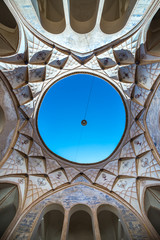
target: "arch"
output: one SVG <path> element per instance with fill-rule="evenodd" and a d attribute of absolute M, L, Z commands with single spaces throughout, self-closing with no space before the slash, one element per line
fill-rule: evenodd
<path fill-rule="evenodd" d="M 68 229 L 67 240 L 75 240 L 73 239 L 79 240 L 83 239 L 84 240 L 90 240 L 94 239 L 92 221 L 91 214 L 91 209 L 87 206 L 82 204 L 78 204 L 71 208 L 69 215 L 69 225 Z"/>
<path fill-rule="evenodd" d="M 32 0 L 33 5 L 37 14 L 44 29 L 49 32 L 54 34 L 58 34 L 64 31 L 64 30 L 66 26 L 65 17 L 64 15 L 63 2 L 62 0 L 44 0 L 46 1 L 41 0 L 37 0 L 38 2 L 38 8 L 35 0 Z"/>
<path fill-rule="evenodd" d="M 70 0 L 70 23 L 73 30 L 78 33 L 84 34 L 89 32 L 94 28 L 96 21 L 97 13 L 99 2 L 99 0 Z"/>
<path fill-rule="evenodd" d="M 48 206 L 47 206 L 42 212 L 38 222 L 34 230 L 32 237 L 32 239 L 37 240 L 42 239 L 51 240 L 53 239 L 53 235 L 56 240 L 60 240 L 61 238 L 62 229 L 63 225 L 64 217 L 64 210 L 62 206 L 57 204 L 52 204 Z"/>
<path fill-rule="evenodd" d="M 18 189 L 16 185 L 5 183 L 0 183 L 0 239 L 14 218 L 16 214 L 18 208 L 19 202 Z"/>
<path fill-rule="evenodd" d="M 19 36 L 19 31 L 18 26 L 12 14 L 5 3 L 3 2 L 5 1 L 0 1 L 0 56 L 4 56 L 14 54 L 16 51 L 18 46 Z"/>
<path fill-rule="evenodd" d="M 146 189 L 144 200 L 144 205 L 146 214 L 151 223 L 159 235 L 160 235 L 160 220 L 159 222 L 160 216 L 160 186 L 153 186 L 155 187 L 150 187 Z"/>
<path fill-rule="evenodd" d="M 127 240 L 128 238 L 128 234 L 126 234 L 122 225 L 122 221 L 118 216 L 116 213 L 117 213 L 117 210 L 113 207 L 109 205 L 102 205 L 98 207 L 97 211 L 97 215 L 99 226 L 101 238 L 101 240 L 110 239 L 115 240 L 122 239 Z"/>
<path fill-rule="evenodd" d="M 150 24 L 147 34 L 147 42 L 146 40 L 147 49 L 148 51 L 153 53 L 154 55 L 158 55 L 159 57 L 160 53 L 160 8 L 154 16 Z"/>
<path fill-rule="evenodd" d="M 105 1 L 102 14 L 100 23 L 100 27 L 103 32 L 107 34 L 112 34 L 117 32 L 121 30 L 125 25 L 130 15 L 137 0 L 108 0 L 106 1 Z"/>
<path fill-rule="evenodd" d="M 0 133 L 1 133 L 4 127 L 5 121 L 5 117 L 4 112 L 1 106 L 0 107 Z"/>

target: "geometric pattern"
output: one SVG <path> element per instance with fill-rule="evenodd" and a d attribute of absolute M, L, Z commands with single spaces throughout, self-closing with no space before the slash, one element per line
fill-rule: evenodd
<path fill-rule="evenodd" d="M 45 78 L 46 66 L 44 65 L 34 65 L 28 64 L 28 73 L 29 85 L 34 82 L 34 83 L 37 82 L 43 82 L 43 81 Z"/>
<path fill-rule="evenodd" d="M 135 76 L 136 66 L 134 63 L 133 65 L 123 66 L 119 68 L 119 77 L 120 81 L 127 83 L 134 83 L 135 81 Z"/>
<path fill-rule="evenodd" d="M 106 68 L 110 68 L 115 66 L 116 64 L 116 62 L 113 54 L 113 50 L 111 47 L 109 50 L 104 53 L 98 55 L 97 58 L 100 65 L 101 66 L 105 69 Z"/>
<path fill-rule="evenodd" d="M 136 33 L 128 39 L 117 46 L 113 49 L 117 62 L 120 62 L 122 64 L 134 64 L 135 60 L 135 56 L 137 45 L 138 40 L 139 36 L 139 32 Z"/>
<path fill-rule="evenodd" d="M 116 178 L 116 176 L 114 175 L 112 175 L 104 171 L 103 172 L 102 171 L 96 181 L 96 183 L 110 190 L 111 190 L 114 182 Z"/>
<path fill-rule="evenodd" d="M 118 174 L 118 160 L 115 160 L 110 162 L 103 168 L 106 170 L 116 175 Z"/>
<path fill-rule="evenodd" d="M 160 74 L 160 63 L 154 63 L 150 64 L 142 65 L 138 66 L 137 70 L 137 74 L 138 84 L 143 87 L 149 90 L 150 90 L 152 86 L 156 80 L 157 78 Z"/>
<path fill-rule="evenodd" d="M 123 179 L 119 179 L 113 188 L 113 190 L 116 194 L 120 196 L 131 205 L 134 206 L 135 209 L 139 212 L 140 212 L 138 201 L 136 186 L 136 182 L 135 178 L 121 178 Z"/>
<path fill-rule="evenodd" d="M 27 193 L 25 205 L 25 208 L 40 197 L 47 192 L 51 190 L 51 187 L 49 183 L 45 177 L 29 176 L 28 190 Z"/>
<path fill-rule="evenodd" d="M 143 130 L 138 126 L 136 122 L 134 122 L 131 127 L 130 130 L 130 137 L 133 138 L 143 133 Z"/>
<path fill-rule="evenodd" d="M 26 135 L 30 137 L 34 136 L 33 135 L 33 129 L 31 124 L 28 120 L 23 128 L 21 128 L 20 133 L 24 135 Z"/>
<path fill-rule="evenodd" d="M 62 68 L 66 62 L 68 57 L 69 56 L 63 53 L 64 52 L 58 51 L 55 47 L 52 51 L 52 54 L 48 64 L 50 64 L 48 65 L 56 68 Z"/>
<path fill-rule="evenodd" d="M 41 147 L 36 143 L 34 141 L 29 152 L 29 156 L 43 156 L 42 150 Z"/>
<path fill-rule="evenodd" d="M 19 134 L 19 136 L 15 145 L 14 149 L 15 149 L 27 155 L 29 152 L 29 150 L 31 143 L 30 139 L 21 134 Z"/>
<path fill-rule="evenodd" d="M 56 162 L 56 161 L 52 159 L 46 158 L 46 165 L 47 173 L 49 173 L 53 172 L 53 171 L 58 169 L 62 167 Z"/>
<path fill-rule="evenodd" d="M 139 87 L 136 85 L 134 89 L 134 98 L 136 102 L 137 100 L 138 104 L 139 104 L 143 106 L 144 106 L 144 104 L 149 93 L 149 91 Z"/>
<path fill-rule="evenodd" d="M 152 148 L 151 143 L 152 139 L 147 134 L 145 114 L 150 103 L 150 95 L 152 98 L 155 88 L 155 84 L 160 82 L 159 78 L 160 72 L 160 65 L 159 60 L 153 63 L 153 56 L 150 56 L 143 48 L 143 54 L 137 55 L 138 50 L 142 40 L 138 37 L 141 35 L 145 38 L 143 29 L 138 31 L 135 29 L 124 38 L 119 39 L 113 43 L 103 46 L 103 49 L 95 49 L 95 52 L 81 53 L 75 52 L 71 49 L 67 49 L 57 44 L 51 44 L 47 38 L 42 38 L 34 33 L 26 26 L 24 30 L 26 36 L 26 40 L 19 44 L 27 45 L 27 51 L 21 52 L 17 51 L 14 57 L 1 58 L 0 68 L 13 96 L 19 118 L 17 129 L 16 133 L 6 156 L 2 160 L 0 167 L 0 182 L 14 182 L 20 186 L 20 192 L 27 208 L 42 196 L 47 195 L 49 191 L 73 184 L 93 184 L 113 194 L 127 202 L 131 207 L 142 215 L 139 208 L 138 199 L 140 196 L 140 190 L 136 185 L 147 177 L 146 186 L 153 178 L 158 183 L 160 179 L 160 162 L 159 157 Z M 107 80 L 117 88 L 122 94 L 130 121 L 127 122 L 128 134 L 125 133 L 123 138 L 120 144 L 110 157 L 101 163 L 83 166 L 66 162 L 49 152 L 37 136 L 35 122 L 34 123 L 37 108 L 41 97 L 48 88 L 62 76 L 66 76 L 72 74 L 72 70 L 79 72 L 86 72 L 95 74 Z M 20 54 L 27 57 L 26 61 L 18 64 L 17 60 L 14 61 Z"/>
<path fill-rule="evenodd" d="M 84 174 L 93 182 L 94 182 L 96 178 L 99 171 L 99 169 L 91 169 L 84 171 Z"/>
<path fill-rule="evenodd" d="M 135 154 L 133 150 L 132 146 L 130 142 L 128 142 L 122 149 L 120 157 L 123 158 L 128 157 L 133 158 L 131 157 L 135 157 Z"/>
<path fill-rule="evenodd" d="M 36 157 L 29 157 L 28 160 L 28 173 L 31 174 L 45 174 L 46 170 L 45 172 L 45 163 L 43 159 Z"/>
<path fill-rule="evenodd" d="M 0 170 L 0 176 L 11 174 L 23 174 L 27 173 L 26 158 L 26 157 L 19 152 L 15 150 L 13 150 L 13 151 L 7 160 L 2 166 Z"/>
<path fill-rule="evenodd" d="M 70 183 L 79 173 L 79 171 L 74 168 L 70 168 L 72 167 L 68 168 L 65 168 L 65 171 L 67 175 L 67 177 Z"/>
<path fill-rule="evenodd" d="M 160 166 L 155 159 L 151 151 L 149 151 L 149 152 L 145 154 L 140 158 L 138 160 L 138 176 L 140 176 L 154 178 L 160 179 Z"/>
<path fill-rule="evenodd" d="M 137 176 L 136 171 L 136 163 L 134 157 L 133 159 L 123 160 L 120 161 L 119 174 L 120 175 L 124 175 L 128 176 L 135 177 Z"/>
<path fill-rule="evenodd" d="M 136 153 L 136 155 L 140 155 L 140 154 L 149 150 L 150 150 L 150 148 L 148 144 L 144 135 L 145 134 L 142 134 L 139 136 L 134 140 L 133 141 L 134 148 Z"/>
<path fill-rule="evenodd" d="M 134 118 L 138 117 L 137 116 L 143 108 L 142 106 L 132 101 L 131 104 L 131 111 Z"/>
<path fill-rule="evenodd" d="M 64 184 L 68 182 L 67 178 L 62 170 L 57 170 L 59 171 L 56 171 L 52 173 L 49 174 L 49 176 L 53 189 L 57 188 L 59 186 Z"/>
<path fill-rule="evenodd" d="M 26 32 L 28 41 L 28 55 L 29 59 L 28 59 L 31 64 L 37 63 L 41 64 L 46 62 L 50 55 L 52 50 L 52 48 L 45 44 L 41 41 L 29 31 L 26 28 Z"/>

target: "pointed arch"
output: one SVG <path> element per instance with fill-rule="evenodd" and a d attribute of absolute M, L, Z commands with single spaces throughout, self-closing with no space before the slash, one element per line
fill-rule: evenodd
<path fill-rule="evenodd" d="M 32 239 L 36 240 L 43 239 L 52 240 L 54 235 L 54 239 L 60 240 L 61 238 L 62 229 L 63 225 L 64 217 L 64 210 L 62 206 L 57 204 L 52 204 L 48 206 L 42 211 L 42 212 L 37 225 L 36 226 L 33 234 Z"/>
<path fill-rule="evenodd" d="M 102 14 L 100 25 L 101 30 L 105 33 L 108 34 L 112 34 L 117 32 L 121 30 L 125 25 L 130 15 L 137 0 L 108 0 L 106 1 L 105 1 Z"/>
<path fill-rule="evenodd" d="M 124 224 L 117 214 L 117 210 L 112 206 L 103 204 L 104 205 L 99 206 L 97 210 L 97 215 L 99 226 L 101 238 L 101 240 L 110 239 L 116 240 L 121 239 L 127 240 L 128 239 L 128 235 L 124 229 Z"/>
<path fill-rule="evenodd" d="M 64 31 L 66 25 L 64 13 L 63 2 L 62 0 L 32 0 L 33 5 L 41 23 L 44 29 L 49 32 L 54 34 L 58 34 Z"/>
<path fill-rule="evenodd" d="M 160 216 L 160 186 L 153 186 L 155 187 L 150 187 L 146 189 L 144 200 L 144 205 L 146 214 L 149 220 L 159 235 L 160 235 L 160 220 L 159 222 Z"/>
<path fill-rule="evenodd" d="M 19 204 L 19 200 L 18 189 L 15 185 L 7 183 L 0 183 L 0 238 L 1 238 L 10 224 L 14 218 L 16 214 Z"/>
<path fill-rule="evenodd" d="M 87 239 L 93 240 L 94 238 L 93 228 L 92 224 L 91 211 L 89 207 L 85 205 L 81 204 L 76 204 L 70 211 L 69 223 L 68 234 L 67 239 L 70 240 L 75 240 L 73 239 L 79 240 L 83 239 L 84 240 L 89 240 Z"/>
<path fill-rule="evenodd" d="M 17 49 L 19 40 L 19 31 L 18 26 L 15 19 L 5 3 L 3 2 L 5 1 L 0 1 L 0 56 L 5 56 L 10 55 L 15 53 Z"/>
<path fill-rule="evenodd" d="M 98 8 L 99 0 L 70 0 L 70 23 L 73 30 L 78 33 L 84 34 L 89 32 L 94 28 L 96 21 L 97 14 Z"/>
<path fill-rule="evenodd" d="M 147 34 L 147 42 L 146 40 L 147 49 L 149 52 L 155 55 L 160 56 L 160 9 L 159 9 L 154 16 L 150 24 Z"/>

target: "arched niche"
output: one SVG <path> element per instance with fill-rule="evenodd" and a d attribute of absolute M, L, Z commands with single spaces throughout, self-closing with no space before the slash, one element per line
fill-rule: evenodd
<path fill-rule="evenodd" d="M 1 238 L 8 227 L 15 216 L 18 208 L 19 203 L 18 190 L 17 186 L 16 186 L 12 184 L 4 183 L 0 183 L 0 238 Z"/>
<path fill-rule="evenodd" d="M 32 0 L 33 5 L 37 14 L 44 29 L 49 32 L 54 34 L 58 34 L 64 31 L 66 24 L 65 20 L 63 4 L 63 0 Z M 38 5 L 37 3 L 38 1 Z"/>
<path fill-rule="evenodd" d="M 137 0 L 105 0 L 102 14 L 101 18 L 100 27 L 103 32 L 107 34 L 112 34 L 117 32 L 121 30 L 125 25 L 130 15 Z"/>
<path fill-rule="evenodd" d="M 11 97 L 13 96 L 6 85 L 4 84 L 6 83 L 4 79 L 4 82 L 2 77 L 0 77 L 0 162 L 1 162 L 7 152 L 11 146 L 10 146 L 14 137 L 16 130 L 18 118 L 16 109 L 13 98 Z"/>
<path fill-rule="evenodd" d="M 14 54 L 16 51 L 18 46 L 19 36 L 19 31 L 18 26 L 12 14 L 3 0 L 1 1 L 0 2 L 0 56 L 4 56 Z"/>
<path fill-rule="evenodd" d="M 5 121 L 5 117 L 4 112 L 1 106 L 0 107 L 0 133 L 1 133 L 4 127 Z"/>
<path fill-rule="evenodd" d="M 99 2 L 99 0 L 70 0 L 70 23 L 73 30 L 78 33 L 84 34 L 89 32 L 94 28 L 96 21 L 97 13 Z"/>
<path fill-rule="evenodd" d="M 157 186 L 153 187 L 147 188 L 146 192 L 145 192 L 144 205 L 146 213 L 147 216 L 153 226 L 160 236 L 160 186 Z"/>
<path fill-rule="evenodd" d="M 125 234 L 124 228 L 123 228 L 121 220 L 115 213 L 116 211 L 113 207 L 105 205 L 101 205 L 97 210 L 97 215 L 99 227 L 101 238 L 101 240 L 111 239 L 114 240 L 119 240 L 124 239 L 122 240 L 127 240 L 128 238 L 127 234 Z"/>
<path fill-rule="evenodd" d="M 94 239 L 93 228 L 92 223 L 91 212 L 90 208 L 84 205 L 76 205 L 70 210 L 69 225 L 68 229 L 67 240 L 88 240 L 92 240 Z"/>
<path fill-rule="evenodd" d="M 44 209 L 38 222 L 37 227 L 36 227 L 32 236 L 32 239 L 37 240 L 42 240 L 40 239 L 47 240 L 52 240 L 54 235 L 54 239 L 56 240 L 60 240 L 61 238 L 62 229 L 63 225 L 64 217 L 64 211 L 63 207 L 57 204 L 52 204 Z"/>
<path fill-rule="evenodd" d="M 154 55 L 158 55 L 159 57 L 160 53 L 160 8 L 154 16 L 149 27 L 147 35 L 147 42 L 146 40 L 147 45 L 147 49 L 148 51 L 153 53 Z"/>

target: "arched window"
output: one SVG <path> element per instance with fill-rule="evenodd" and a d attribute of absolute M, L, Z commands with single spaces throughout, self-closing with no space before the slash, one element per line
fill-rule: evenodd
<path fill-rule="evenodd" d="M 16 186 L 11 184 L 3 183 L 1 183 L 0 186 L 0 238 L 1 238 L 8 227 L 13 219 L 17 211 L 19 202 L 18 197 L 18 190 Z"/>
<path fill-rule="evenodd" d="M 64 211 L 62 207 L 56 204 L 54 205 L 50 205 L 49 208 L 47 208 L 44 210 L 39 223 L 38 228 L 38 229 L 34 231 L 34 236 L 32 236 L 32 239 L 37 240 L 42 240 L 40 239 L 47 240 L 52 240 L 54 235 L 54 239 L 59 240 L 61 239 L 61 235 L 62 231 L 64 216 Z"/>
<path fill-rule="evenodd" d="M 96 22 L 97 12 L 98 8 L 99 0 L 70 0 L 70 22 L 71 26 L 74 31 L 82 34 L 90 32 L 94 27 Z"/>
<path fill-rule="evenodd" d="M 126 240 L 128 239 L 124 232 L 124 230 L 122 226 L 121 221 L 117 216 L 116 214 L 109 210 L 108 210 L 107 206 L 103 205 L 99 207 L 98 210 L 97 214 L 101 238 L 101 240 L 111 239 L 114 240 Z"/>
<path fill-rule="evenodd" d="M 13 16 L 4 2 L 5 1 L 0 1 L 0 56 L 4 56 L 13 54 L 16 52 L 18 44 L 19 36 L 19 32 L 17 24 Z"/>
<path fill-rule="evenodd" d="M 123 28 L 127 21 L 136 2 L 136 0 L 105 0 L 100 24 L 101 30 L 105 33 L 110 34 L 115 33 L 119 31 Z"/>
<path fill-rule="evenodd" d="M 160 55 L 160 9 L 159 9 L 153 18 L 149 27 L 147 35 L 147 50 L 152 53 L 156 55 Z"/>
<path fill-rule="evenodd" d="M 89 208 L 84 205 L 77 205 L 72 209 L 71 210 L 71 214 L 69 224 L 69 228 L 68 233 L 67 240 L 76 240 L 90 240 L 94 239 L 93 232 L 92 221 L 90 213 Z"/>
<path fill-rule="evenodd" d="M 155 229 L 159 234 L 160 236 L 160 186 L 157 186 L 153 187 L 147 188 L 145 195 L 144 204 L 146 213 L 148 218 Z"/>
<path fill-rule="evenodd" d="M 45 30 L 54 34 L 58 34 L 64 31 L 66 25 L 65 20 L 63 5 L 63 1 L 61 0 L 32 0 L 34 6 L 37 14 L 40 19 L 40 21 L 42 25 Z M 36 1 L 38 1 L 38 7 L 36 2 Z"/>

